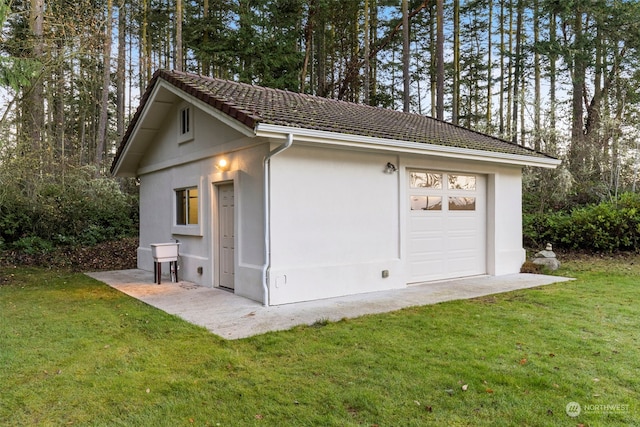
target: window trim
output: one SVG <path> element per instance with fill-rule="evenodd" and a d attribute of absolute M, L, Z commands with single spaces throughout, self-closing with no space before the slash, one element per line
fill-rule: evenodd
<path fill-rule="evenodd" d="M 202 215 L 203 197 L 202 190 L 200 185 L 188 185 L 174 188 L 172 192 L 173 205 L 172 215 L 173 219 L 172 224 L 172 234 L 200 236 L 202 235 L 202 224 L 204 219 Z M 188 223 L 189 211 L 189 203 L 187 202 L 185 214 L 185 224 L 178 223 L 180 215 L 179 214 L 180 204 L 178 194 L 181 191 L 187 191 L 187 198 L 189 190 L 197 190 L 197 195 L 196 210 L 198 223 Z"/>
<path fill-rule="evenodd" d="M 175 201 L 175 225 L 180 226 L 189 226 L 198 225 L 200 220 L 199 213 L 200 198 L 198 186 L 194 186 L 190 187 L 174 189 Z M 196 208 L 195 217 L 195 222 L 191 222 L 193 219 L 192 199 L 195 199 Z M 193 192 L 195 192 L 195 196 L 192 196 Z M 179 193 L 184 193 L 181 197 Z"/>
<path fill-rule="evenodd" d="M 195 114 L 193 106 L 187 103 L 184 103 L 179 106 L 177 116 L 177 121 L 178 127 L 177 131 L 178 135 L 177 138 L 179 144 L 191 141 L 194 139 L 194 118 Z M 185 121 L 185 112 L 186 114 L 186 124 Z M 185 127 L 187 128 L 185 132 Z"/>

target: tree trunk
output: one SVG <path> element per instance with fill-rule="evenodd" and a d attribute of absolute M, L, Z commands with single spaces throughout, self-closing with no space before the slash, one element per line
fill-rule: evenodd
<path fill-rule="evenodd" d="M 408 10 L 408 0 L 402 0 L 402 9 L 403 31 L 403 51 L 402 55 L 403 79 L 403 112 L 410 112 L 410 62 L 409 60 L 410 56 L 409 35 L 410 31 L 409 27 Z"/>
<path fill-rule="evenodd" d="M 313 49 L 314 37 L 314 27 L 316 16 L 318 9 L 317 0 L 313 0 L 309 6 L 309 11 L 306 24 L 304 30 L 304 41 L 305 51 L 303 65 L 300 74 L 300 92 L 305 94 L 306 88 L 306 82 L 309 65 Z"/>
<path fill-rule="evenodd" d="M 436 104 L 436 117 L 440 120 L 444 120 L 444 21 L 444 7 L 443 0 L 437 0 L 436 5 L 437 10 L 436 37 L 436 85 L 437 89 Z"/>
<path fill-rule="evenodd" d="M 53 124 L 55 139 L 55 147 L 57 147 L 59 157 L 64 169 L 65 163 L 65 159 L 68 153 L 66 152 L 65 127 L 66 123 L 65 118 L 65 80 L 64 41 L 62 38 L 58 38 L 55 43 L 56 47 L 56 71 L 55 84 L 56 88 L 53 92 L 54 123 Z"/>
<path fill-rule="evenodd" d="M 328 95 L 327 83 L 326 62 L 327 64 L 326 51 L 326 39 L 327 35 L 326 20 L 323 12 L 320 20 L 317 33 L 314 38 L 316 59 L 317 66 L 316 69 L 315 77 L 312 77 L 312 82 L 315 81 L 315 89 L 311 89 L 313 94 L 324 97 Z"/>
<path fill-rule="evenodd" d="M 112 17 L 112 0 L 107 0 L 107 9 L 105 27 L 103 53 L 103 68 L 102 91 L 100 103 L 100 113 L 96 141 L 95 163 L 98 173 L 101 171 L 106 144 L 107 125 L 108 120 L 109 98 L 110 81 L 111 53 Z"/>
<path fill-rule="evenodd" d="M 203 42 L 203 46 L 208 46 L 210 42 L 209 25 L 209 15 L 210 17 L 209 8 L 209 0 L 203 0 L 203 5 L 202 14 L 204 23 Z M 202 74 L 206 76 L 211 76 L 211 60 L 208 54 L 204 54 L 201 62 Z"/>
<path fill-rule="evenodd" d="M 549 58 L 549 104 L 550 102 L 549 119 L 550 135 L 548 139 L 548 143 L 544 150 L 553 155 L 557 154 L 556 117 L 556 65 L 557 55 L 555 52 L 557 39 L 556 38 L 557 25 L 556 24 L 557 17 L 555 12 L 550 12 L 549 33 L 549 40 L 552 47 L 552 51 Z"/>
<path fill-rule="evenodd" d="M 521 64 L 522 60 L 522 37 L 523 5 L 523 0 L 518 0 L 517 6 L 516 25 L 516 39 L 513 80 L 513 93 L 512 128 L 511 139 L 513 143 L 518 143 L 518 116 L 519 108 L 518 104 L 520 95 L 519 96 L 520 83 L 522 68 Z"/>
<path fill-rule="evenodd" d="M 504 137 L 510 140 L 512 139 L 514 130 L 512 125 L 513 123 L 512 114 L 513 110 L 512 107 L 513 99 L 512 99 L 514 79 L 513 70 L 514 55 L 513 38 L 513 0 L 509 0 L 508 21 L 507 35 L 508 35 L 506 55 L 510 55 L 509 61 L 506 67 L 506 74 L 507 79 L 505 91 L 506 91 L 506 100 L 505 107 L 506 113 L 505 126 L 506 128 Z"/>
<path fill-rule="evenodd" d="M 151 38 L 149 30 L 149 6 L 150 0 L 142 0 L 143 4 L 142 9 L 141 38 L 140 61 L 141 66 L 140 79 L 140 87 L 144 88 L 151 77 L 152 73 L 152 68 L 151 64 L 152 60 L 152 53 Z"/>
<path fill-rule="evenodd" d="M 369 46 L 368 61 L 370 69 L 369 94 L 369 103 L 372 104 L 372 97 L 376 96 L 378 88 L 377 84 L 378 80 L 378 64 L 377 55 L 371 53 L 371 46 L 375 46 L 378 41 L 377 35 L 378 21 L 378 7 L 377 0 L 368 0 L 370 4 L 370 9 L 369 14 L 370 18 L 369 33 Z"/>
<path fill-rule="evenodd" d="M 572 83 L 572 114 L 571 139 L 569 153 L 569 165 L 576 179 L 581 180 L 586 179 L 588 174 L 585 163 L 585 147 L 584 120 L 583 91 L 586 74 L 586 60 L 583 56 L 584 42 L 583 25 L 582 21 L 583 15 L 581 11 L 576 10 L 574 19 L 572 24 L 575 39 L 574 45 Z"/>
<path fill-rule="evenodd" d="M 540 35 L 540 22 L 539 0 L 534 0 L 534 21 L 533 23 L 534 41 L 534 121 L 533 128 L 534 150 L 541 151 L 541 76 L 540 55 L 537 47 L 539 43 Z"/>
<path fill-rule="evenodd" d="M 436 39 L 437 26 L 435 8 L 432 4 L 430 8 L 429 29 L 429 42 L 430 64 L 429 70 L 430 82 L 430 95 L 431 117 L 436 117 L 437 93 L 437 62 Z"/>
<path fill-rule="evenodd" d="M 23 112 L 23 116 L 26 120 L 26 124 L 25 128 L 28 135 L 29 144 L 32 151 L 36 153 L 42 148 L 44 127 L 44 91 L 42 70 L 39 71 L 31 81 L 31 86 L 26 97 L 26 111 Z M 43 25 L 44 17 L 44 0 L 31 0 L 31 6 L 29 22 L 32 38 L 33 36 L 32 46 L 33 58 L 37 60 L 42 60 L 44 53 Z"/>
<path fill-rule="evenodd" d="M 458 125 L 460 113 L 459 109 L 460 95 L 460 0 L 453 0 L 453 24 L 454 28 L 453 33 L 453 64 L 452 103 L 452 122 Z"/>
<path fill-rule="evenodd" d="M 120 0 L 118 7 L 118 51 L 116 77 L 116 110 L 117 132 L 118 140 L 124 136 L 125 128 L 125 91 L 126 79 L 125 75 L 126 65 L 126 40 L 127 18 L 124 0 Z"/>
<path fill-rule="evenodd" d="M 493 129 L 492 122 L 492 100 L 493 80 L 492 76 L 493 70 L 492 64 L 493 36 L 492 32 L 493 24 L 493 1 L 491 0 L 488 3 L 488 23 L 487 54 L 487 97 L 486 114 L 485 118 L 486 122 L 486 127 L 485 131 L 491 134 Z"/>
<path fill-rule="evenodd" d="M 505 109 L 505 76 L 507 75 L 505 63 L 506 46 L 505 41 L 505 0 L 501 0 L 500 17 L 500 73 L 499 96 L 499 135 L 504 138 L 506 130 L 505 127 L 505 117 L 504 113 Z"/>
<path fill-rule="evenodd" d="M 364 103 L 368 106 L 370 103 L 370 90 L 371 92 L 370 84 L 371 70 L 370 63 L 371 65 L 370 52 L 370 13 L 369 0 L 364 0 L 364 10 L 363 14 L 364 24 L 363 34 L 364 38 L 364 79 L 363 83 Z"/>
<path fill-rule="evenodd" d="M 183 19 L 182 0 L 176 0 L 176 15 L 175 19 L 176 31 L 175 41 L 176 49 L 174 64 L 175 69 L 178 71 L 183 71 L 183 63 L 184 59 L 183 50 L 183 38 L 182 33 Z"/>

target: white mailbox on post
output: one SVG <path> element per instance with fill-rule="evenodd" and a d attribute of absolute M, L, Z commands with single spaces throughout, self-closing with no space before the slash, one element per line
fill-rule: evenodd
<path fill-rule="evenodd" d="M 161 284 L 161 262 L 170 262 L 170 272 L 172 281 L 178 282 L 178 266 L 179 242 L 173 242 L 169 243 L 158 243 L 150 245 L 154 262 L 154 283 Z"/>

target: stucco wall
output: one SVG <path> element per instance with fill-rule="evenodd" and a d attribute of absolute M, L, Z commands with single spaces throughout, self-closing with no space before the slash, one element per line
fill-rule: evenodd
<path fill-rule="evenodd" d="M 141 162 L 138 173 L 140 180 L 140 244 L 137 252 L 138 267 L 151 272 L 154 266 L 149 244 L 180 240 L 180 279 L 211 287 L 217 284 L 216 258 L 217 246 L 217 223 L 214 213 L 217 208 L 216 185 L 223 183 L 234 183 L 236 209 L 235 222 L 237 244 L 235 262 L 236 294 L 257 300 L 262 299 L 261 270 L 264 262 L 263 249 L 263 205 L 262 192 L 263 184 L 262 161 L 268 149 L 265 141 L 259 142 L 243 135 L 194 107 L 194 139 L 187 142 L 177 143 L 177 107 L 165 120 L 166 124 L 157 135 Z M 199 222 L 196 226 L 175 226 L 175 189 L 196 186 L 199 191 Z M 229 164 L 229 171 L 220 171 L 214 166 L 223 157 Z"/>
<path fill-rule="evenodd" d="M 414 155 L 399 155 L 313 147 L 295 145 L 274 159 L 272 167 L 272 262 L 270 278 L 270 304 L 277 304 L 402 287 L 406 286 L 409 268 L 407 258 L 407 169 L 417 168 L 482 174 L 487 177 L 486 201 L 487 211 L 486 256 L 486 273 L 494 275 L 517 273 L 524 259 L 521 234 L 521 169 L 515 166 Z M 388 160 L 398 166 L 398 173 L 386 174 L 382 171 Z M 382 270 L 389 270 L 389 278 L 382 278 Z"/>
<path fill-rule="evenodd" d="M 500 168 L 497 173 L 492 175 L 489 187 L 490 212 L 488 228 L 490 238 L 489 245 L 488 273 L 495 276 L 507 274 L 518 273 L 526 257 L 526 252 L 523 247 L 522 236 L 522 189 L 521 168 Z"/>
<path fill-rule="evenodd" d="M 404 274 L 400 261 L 398 203 L 398 174 L 384 174 L 385 163 L 398 159 L 393 155 L 307 147 L 295 145 L 273 159 L 271 171 L 271 241 L 272 259 L 270 279 L 270 304 L 277 304 L 400 287 L 405 287 Z M 389 270 L 389 277 L 382 278 L 382 270 Z"/>

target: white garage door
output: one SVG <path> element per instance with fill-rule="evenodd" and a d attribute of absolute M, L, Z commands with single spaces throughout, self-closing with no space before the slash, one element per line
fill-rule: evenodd
<path fill-rule="evenodd" d="M 408 241 L 408 258 L 411 283 L 486 274 L 486 177 L 478 174 L 416 170 L 409 170 Z"/>

